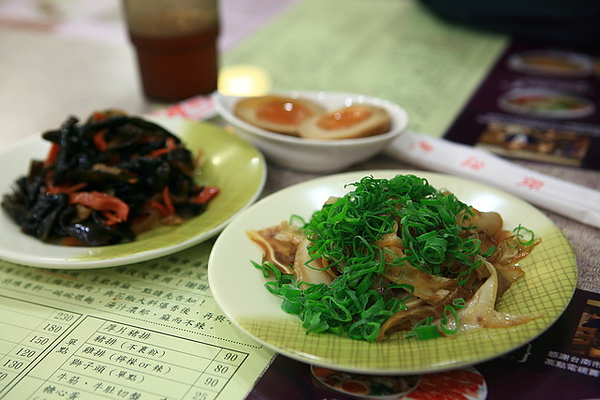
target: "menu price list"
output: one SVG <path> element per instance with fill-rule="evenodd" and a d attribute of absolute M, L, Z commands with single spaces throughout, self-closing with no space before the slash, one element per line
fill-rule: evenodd
<path fill-rule="evenodd" d="M 0 367 L 0 399 L 101 399 L 154 400 L 163 399 L 206 400 L 215 399 L 247 358 L 246 353 L 104 319 L 67 312 L 47 306 L 28 303 L 19 307 L 26 312 L 18 315 L 10 315 L 4 310 L 0 328 L 4 333 L 0 341 L 2 361 Z M 3 304 L 19 301 L 6 298 Z M 10 322 L 19 319 L 18 327 Z"/>
<path fill-rule="evenodd" d="M 50 349 L 56 346 L 61 337 L 68 331 L 80 320 L 81 315 L 51 308 L 41 307 L 26 303 L 22 305 L 20 313 L 6 306 L 12 301 L 7 298 L 7 302 L 3 302 L 0 330 L 2 334 L 0 340 L 0 396 L 4 397 L 16 383 L 44 357 L 49 353 Z"/>

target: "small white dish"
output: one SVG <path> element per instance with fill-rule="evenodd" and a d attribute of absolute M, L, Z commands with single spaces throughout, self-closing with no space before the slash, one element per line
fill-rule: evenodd
<path fill-rule="evenodd" d="M 244 121 L 234 115 L 233 111 L 235 104 L 243 97 L 226 95 L 216 92 L 212 96 L 215 108 L 222 118 L 232 125 L 236 134 L 257 146 L 264 153 L 266 160 L 275 164 L 293 170 L 303 172 L 328 173 L 340 171 L 352 165 L 368 159 L 380 152 L 392 141 L 406 130 L 408 123 L 408 116 L 405 110 L 400 106 L 384 99 L 356 94 L 324 92 L 296 91 L 271 93 L 276 95 L 294 98 L 305 98 L 321 104 L 328 110 L 333 110 L 355 104 L 367 104 L 385 108 L 391 116 L 391 129 L 385 133 L 363 138 L 336 140 L 325 140 L 307 139 L 276 133 L 259 128 Z"/>
<path fill-rule="evenodd" d="M 75 269 L 109 267 L 142 261 L 170 254 L 206 240 L 217 234 L 240 211 L 255 201 L 263 189 L 266 179 L 266 166 L 263 157 L 255 148 L 245 141 L 212 124 L 187 121 L 180 119 L 159 119 L 154 120 L 179 137 L 192 152 L 203 150 L 204 160 L 196 178 L 199 183 L 218 186 L 221 192 L 213 199 L 204 213 L 177 226 L 158 226 L 140 235 L 132 242 L 107 246 L 89 247 L 72 247 L 46 243 L 21 232 L 19 226 L 0 208 L 0 259 L 22 265 L 58 269 Z M 33 135 L 0 152 L 0 191 L 2 195 L 10 193 L 16 178 L 26 175 L 31 159 L 44 159 L 50 146 L 49 142 L 43 140 L 40 135 Z"/>
<path fill-rule="evenodd" d="M 548 329 L 561 315 L 571 300 L 577 281 L 577 267 L 573 250 L 561 230 L 543 213 L 528 203 L 512 195 L 484 184 L 449 175 L 420 171 L 387 170 L 381 171 L 362 171 L 331 175 L 303 182 L 284 189 L 260 200 L 242 213 L 226 227 L 216 240 L 208 262 L 209 283 L 215 299 L 228 318 L 243 331 L 263 345 L 277 352 L 302 362 L 338 370 L 372 374 L 419 374 L 466 367 L 501 356 L 531 341 Z M 534 231 L 543 240 L 529 256 L 519 262 L 526 274 L 504 294 L 498 307 L 500 311 L 517 314 L 539 313 L 543 316 L 525 324 L 504 328 L 484 328 L 471 330 L 449 337 L 419 341 L 405 338 L 402 332 L 396 333 L 379 342 L 371 343 L 328 334 L 307 334 L 300 319 L 283 311 L 280 298 L 268 292 L 264 285 L 266 281 L 261 271 L 252 266 L 251 261 L 261 263 L 262 251 L 244 232 L 276 225 L 296 214 L 308 220 L 314 211 L 320 209 L 329 196 L 342 196 L 350 190 L 346 185 L 358 181 L 365 176 L 390 179 L 398 174 L 410 174 L 426 178 L 435 187 L 450 190 L 462 201 L 482 211 L 497 211 L 503 216 L 505 229 L 512 229 L 521 224 Z"/>

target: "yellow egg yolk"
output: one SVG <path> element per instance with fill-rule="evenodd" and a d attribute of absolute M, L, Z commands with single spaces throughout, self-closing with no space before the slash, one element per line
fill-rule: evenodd
<path fill-rule="evenodd" d="M 367 119 L 372 115 L 372 111 L 368 108 L 361 106 L 352 106 L 330 113 L 328 113 L 321 117 L 317 123 L 318 126 L 324 129 L 330 130 L 350 127 Z"/>
<path fill-rule="evenodd" d="M 266 102 L 258 107 L 256 114 L 258 118 L 264 120 L 283 125 L 297 125 L 304 119 L 314 114 L 309 108 L 300 103 L 284 99 L 275 99 Z"/>

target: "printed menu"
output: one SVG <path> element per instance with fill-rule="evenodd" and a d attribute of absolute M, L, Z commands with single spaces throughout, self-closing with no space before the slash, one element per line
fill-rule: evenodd
<path fill-rule="evenodd" d="M 199 400 L 243 398 L 272 359 L 273 353 L 237 331 L 219 309 L 211 295 L 207 277 L 207 261 L 212 242 L 208 242 L 178 253 L 154 260 L 120 267 L 101 269 L 55 270 L 23 267 L 0 260 L 0 399 L 124 399 L 139 400 L 180 399 Z"/>

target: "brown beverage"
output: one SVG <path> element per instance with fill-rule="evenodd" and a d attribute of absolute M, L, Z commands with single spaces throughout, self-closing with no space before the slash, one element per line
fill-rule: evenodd
<path fill-rule="evenodd" d="M 130 38 L 136 50 L 141 80 L 145 95 L 150 99 L 163 102 L 176 102 L 201 94 L 207 94 L 217 89 L 218 71 L 217 39 L 219 32 L 218 4 L 216 0 L 123 0 L 125 12 Z"/>
<path fill-rule="evenodd" d="M 196 33 L 182 36 L 164 37 L 143 36 L 130 33 L 130 37 L 137 50 L 137 56 L 144 92 L 147 97 L 158 101 L 171 102 L 183 100 L 199 94 L 209 94 L 217 89 L 218 70 L 217 51 L 216 43 L 219 30 L 216 26 L 211 29 Z"/>

